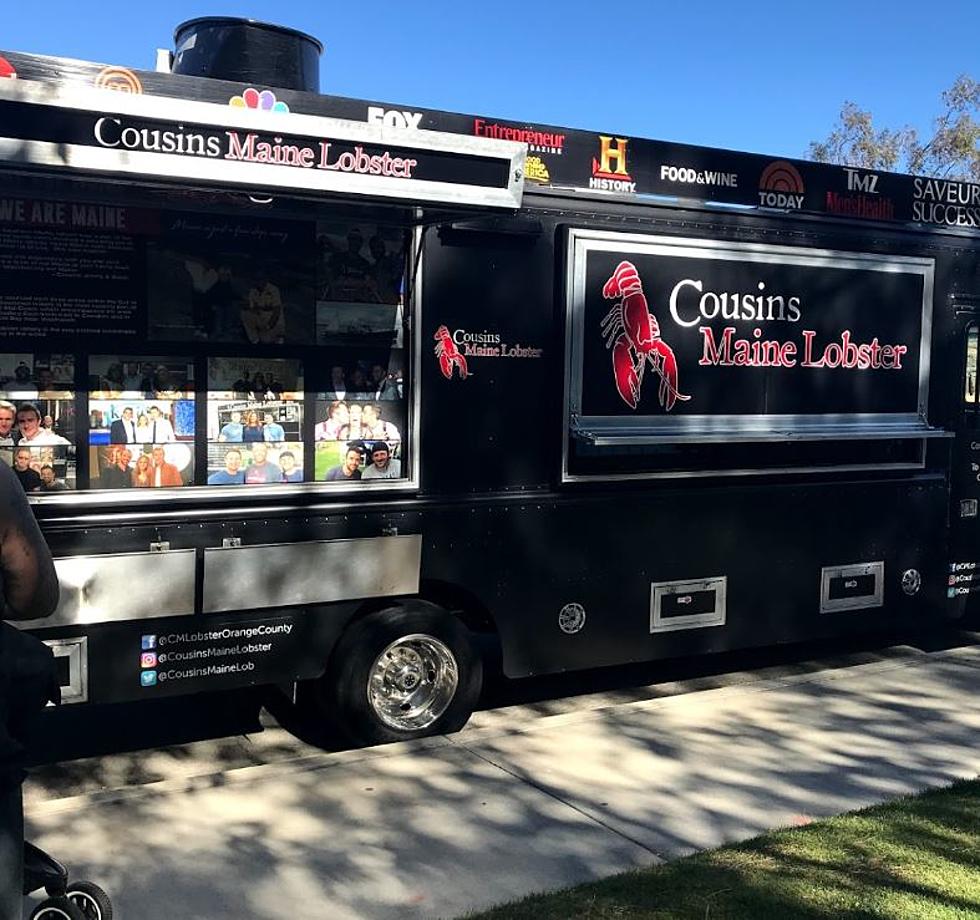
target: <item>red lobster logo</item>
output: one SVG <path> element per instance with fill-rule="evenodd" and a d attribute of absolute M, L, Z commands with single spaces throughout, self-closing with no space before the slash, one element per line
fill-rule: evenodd
<path fill-rule="evenodd" d="M 690 396 L 681 394 L 677 388 L 678 378 L 677 362 L 673 351 L 661 338 L 657 321 L 649 310 L 637 270 L 631 262 L 621 261 L 601 291 L 605 299 L 618 299 L 601 323 L 601 330 L 608 349 L 612 348 L 612 360 L 616 386 L 620 396 L 634 410 L 639 402 L 645 369 L 648 365 L 660 376 L 659 401 L 666 411 L 670 411 L 677 400 L 689 400 Z"/>
<path fill-rule="evenodd" d="M 459 350 L 446 325 L 441 325 L 433 336 L 436 341 L 435 354 L 439 360 L 441 371 L 446 379 L 452 379 L 454 364 L 459 370 L 460 379 L 466 379 L 469 374 L 466 360 Z"/>

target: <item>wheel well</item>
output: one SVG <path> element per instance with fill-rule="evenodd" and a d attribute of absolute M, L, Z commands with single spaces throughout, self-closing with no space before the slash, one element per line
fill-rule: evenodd
<path fill-rule="evenodd" d="M 410 598 L 387 597 L 371 599 L 360 605 L 345 625 L 345 630 L 358 621 L 375 612 L 386 608 L 420 601 L 430 603 L 453 613 L 471 632 L 497 634 L 497 627 L 488 610 L 471 592 L 452 584 L 435 580 L 421 582 L 418 594 Z"/>
<path fill-rule="evenodd" d="M 470 592 L 465 589 L 453 584 L 436 580 L 420 582 L 419 597 L 446 609 L 455 612 L 459 618 L 472 632 L 498 634 L 497 626 L 488 609 Z"/>

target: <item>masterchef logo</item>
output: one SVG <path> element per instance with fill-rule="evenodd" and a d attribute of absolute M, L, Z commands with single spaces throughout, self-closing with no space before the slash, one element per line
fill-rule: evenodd
<path fill-rule="evenodd" d="M 762 173 L 759 184 L 759 199 L 761 206 L 785 209 L 799 209 L 803 207 L 805 187 L 799 171 L 789 162 L 781 160 L 769 164 Z"/>
<path fill-rule="evenodd" d="M 107 66 L 100 71 L 95 78 L 94 84 L 97 88 L 110 90 L 128 94 L 139 95 L 143 93 L 143 87 L 137 75 L 129 69 L 121 66 Z"/>
<path fill-rule="evenodd" d="M 628 140 L 624 138 L 615 138 L 608 136 L 599 136 L 600 148 L 598 157 L 592 157 L 592 177 L 589 183 L 590 189 L 634 194 L 637 185 L 628 173 L 627 160 L 627 150 Z"/>
<path fill-rule="evenodd" d="M 476 136 L 515 141 L 527 144 L 529 152 L 562 156 L 566 134 L 552 132 L 529 126 L 520 127 L 488 122 L 483 119 L 475 118 L 473 126 L 473 132 Z"/>

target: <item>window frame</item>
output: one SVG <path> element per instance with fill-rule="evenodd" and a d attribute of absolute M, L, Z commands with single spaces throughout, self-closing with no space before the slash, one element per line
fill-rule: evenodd
<path fill-rule="evenodd" d="M 347 501 L 357 494 L 376 497 L 380 494 L 417 492 L 420 488 L 421 388 L 421 341 L 417 331 L 421 297 L 420 270 L 423 227 L 416 225 L 406 229 L 405 301 L 402 312 L 404 370 L 408 380 L 402 396 L 406 416 L 401 439 L 408 449 L 402 455 L 402 478 L 358 480 L 354 482 L 309 481 L 260 485 L 212 485 L 191 483 L 185 486 L 144 489 L 78 489 L 74 489 L 49 493 L 27 492 L 29 502 L 45 508 L 138 508 L 159 503 L 184 507 L 202 504 L 228 506 L 278 499 L 274 504 L 286 506 L 314 496 L 321 500 L 333 497 Z M 88 389 L 78 389 L 78 380 L 86 380 L 91 356 L 111 354 L 111 346 L 90 347 L 52 345 L 46 340 L 38 339 L 34 351 L 56 351 L 74 354 L 76 365 L 76 381 L 73 397 L 76 414 L 75 450 L 77 478 L 79 453 L 90 451 L 89 427 L 82 413 L 89 403 Z M 222 342 L 215 353 L 204 342 L 152 343 L 143 338 L 131 343 L 132 356 L 168 354 L 172 350 L 198 367 L 230 348 Z M 334 214 L 329 204 L 301 218 L 291 216 L 288 198 L 284 209 L 272 209 L 263 215 L 273 219 L 297 219 L 318 222 L 379 224 L 377 208 L 362 218 L 348 208 Z M 0 171 L 0 193 L 20 197 L 85 202 L 93 200 L 93 188 L 89 183 L 81 190 L 62 186 L 42 195 L 35 190 L 19 196 L 8 183 L 17 177 Z M 195 381 L 194 398 L 196 416 L 207 411 L 207 380 Z M 304 366 L 304 413 L 309 405 L 311 413 L 322 390 L 310 385 L 308 369 Z M 201 445 L 197 431 L 193 440 L 195 469 L 201 463 L 207 464 L 207 438 Z M 179 204 L 147 203 L 138 199 L 131 206 L 179 210 Z M 304 452 L 315 452 L 318 441 L 303 439 Z M 268 357 L 290 359 L 290 354 L 272 354 Z M 114 197 L 111 202 L 118 206 L 120 202 Z"/>
<path fill-rule="evenodd" d="M 579 482 L 837 472 L 895 469 L 924 469 L 928 438 L 952 436 L 946 431 L 929 427 L 927 417 L 932 339 L 935 260 L 927 257 L 860 252 L 714 239 L 568 227 L 561 255 L 564 259 L 565 362 L 560 483 L 567 484 Z M 917 404 L 917 412 L 747 416 L 706 415 L 681 417 L 647 416 L 626 421 L 616 416 L 581 417 L 585 289 L 587 257 L 590 251 L 611 251 L 626 257 L 631 253 L 676 255 L 691 251 L 708 258 L 736 253 L 751 261 L 765 262 L 768 256 L 778 256 L 786 263 L 815 267 L 828 266 L 859 269 L 898 270 L 923 276 Z M 745 466 L 614 472 L 573 472 L 572 444 L 584 431 L 596 450 L 607 446 L 678 445 L 686 443 L 724 443 L 736 427 L 743 443 L 757 443 L 763 450 L 767 441 L 849 441 L 858 439 L 919 442 L 915 457 L 905 462 L 846 462 L 817 465 L 796 464 L 768 467 Z"/>

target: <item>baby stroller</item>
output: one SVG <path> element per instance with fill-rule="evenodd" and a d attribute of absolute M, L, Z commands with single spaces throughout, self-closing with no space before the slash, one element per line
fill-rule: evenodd
<path fill-rule="evenodd" d="M 5 704 L 5 710 L 0 713 L 10 739 L 19 745 L 24 746 L 47 702 L 60 703 L 60 689 L 55 674 L 52 652 L 41 642 L 0 621 L 0 670 L 5 686 L 0 689 L 0 698 Z M 69 873 L 66 867 L 35 846 L 25 842 L 24 857 L 24 896 L 43 889 L 48 896 L 30 913 L 30 920 L 112 920 L 112 908 L 109 898 L 99 886 L 84 880 L 69 881 Z"/>
<path fill-rule="evenodd" d="M 24 896 L 43 889 L 48 896 L 34 908 L 30 915 L 30 920 L 112 920 L 112 903 L 103 889 L 90 881 L 78 880 L 70 882 L 67 868 L 52 857 L 32 844 L 25 842 L 24 859 Z"/>

